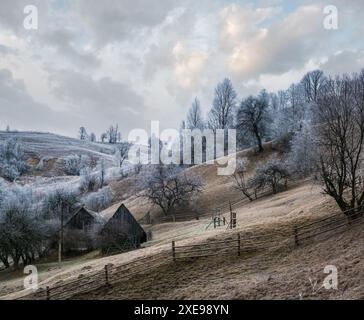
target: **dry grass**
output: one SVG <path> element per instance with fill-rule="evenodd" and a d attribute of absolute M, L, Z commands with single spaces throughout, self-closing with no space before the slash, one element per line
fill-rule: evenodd
<path fill-rule="evenodd" d="M 364 238 L 364 230 L 358 227 L 353 231 L 325 241 L 293 250 L 281 249 L 268 251 L 236 257 L 232 256 L 224 256 L 198 259 L 193 261 L 168 262 L 163 266 L 141 275 L 135 276 L 128 280 L 115 284 L 110 288 L 102 288 L 86 294 L 73 297 L 78 299 L 240 299 L 364 299 L 364 280 L 362 276 L 364 269 L 364 263 L 362 259 Z M 339 272 L 339 290 L 332 290 L 320 289 L 317 293 L 312 289 L 309 278 L 318 281 L 318 287 L 322 285 L 325 276 L 323 272 L 325 265 L 335 265 Z"/>

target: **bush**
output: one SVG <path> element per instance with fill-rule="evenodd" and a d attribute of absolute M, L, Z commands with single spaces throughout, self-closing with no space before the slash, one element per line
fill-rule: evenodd
<path fill-rule="evenodd" d="M 110 187 L 104 187 L 97 192 L 90 194 L 86 199 L 85 203 L 87 208 L 93 211 L 99 212 L 107 208 L 111 205 L 112 199 L 113 197 L 112 192 Z"/>
<path fill-rule="evenodd" d="M 90 168 L 83 168 L 80 173 L 81 177 L 80 186 L 81 191 L 85 192 L 89 192 L 96 191 L 98 190 L 100 186 L 100 182 L 99 177 L 95 174 L 92 173 Z"/>
<path fill-rule="evenodd" d="M 275 194 L 284 190 L 287 190 L 287 186 L 288 180 L 290 176 L 289 172 L 282 163 L 278 160 L 271 160 L 266 164 L 258 168 L 254 176 L 249 183 L 251 187 L 255 190 L 255 195 L 259 191 L 264 189 L 265 187 L 269 187 L 274 195 Z"/>
<path fill-rule="evenodd" d="M 86 168 L 90 166 L 90 159 L 88 156 L 82 155 L 69 155 L 71 156 L 67 156 L 64 160 L 66 173 L 73 176 L 79 176 L 81 173 L 82 169 Z"/>
<path fill-rule="evenodd" d="M 4 144 L 0 146 L 0 168 L 3 176 L 7 179 L 11 181 L 15 181 L 18 177 L 27 172 L 32 168 L 25 162 L 25 158 L 23 149 L 21 144 L 14 138 L 9 138 L 11 139 L 6 140 Z"/>

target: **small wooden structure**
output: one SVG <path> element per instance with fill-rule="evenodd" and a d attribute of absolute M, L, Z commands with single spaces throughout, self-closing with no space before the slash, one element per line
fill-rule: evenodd
<path fill-rule="evenodd" d="M 97 213 L 88 209 L 85 207 L 81 207 L 71 218 L 64 226 L 65 233 L 64 240 L 64 244 L 66 251 L 88 251 L 94 249 L 97 245 L 97 240 L 98 234 L 104 222 L 101 216 Z"/>
<path fill-rule="evenodd" d="M 225 226 L 226 224 L 226 218 L 223 216 L 221 208 L 216 208 L 214 214 L 213 212 L 212 218 L 207 227 L 206 226 L 206 230 L 213 224 L 214 229 L 221 226 L 221 225 Z"/>
<path fill-rule="evenodd" d="M 96 247 L 101 247 L 104 252 L 121 251 L 127 250 L 133 248 L 138 248 L 140 244 L 147 241 L 147 234 L 123 203 L 118 203 L 99 213 L 94 212 L 84 207 L 80 208 L 65 225 L 65 230 L 66 234 L 65 239 L 67 249 L 73 251 L 82 251 L 94 249 Z"/>
<path fill-rule="evenodd" d="M 232 210 L 232 206 L 230 202 L 230 222 L 228 226 L 231 229 L 235 229 L 237 225 L 237 223 L 236 212 L 233 212 Z"/>
<path fill-rule="evenodd" d="M 67 223 L 66 222 L 65 228 L 69 230 L 78 230 L 87 231 L 94 228 L 95 225 L 102 225 L 104 220 L 102 218 L 99 214 L 86 208 L 87 207 L 81 207 L 71 218 Z"/>
<path fill-rule="evenodd" d="M 124 250 L 130 248 L 138 248 L 140 244 L 147 241 L 147 234 L 123 203 L 118 203 L 99 213 L 103 220 L 105 221 L 100 233 L 103 240 L 103 249 L 107 248 L 108 251 L 113 250 Z"/>

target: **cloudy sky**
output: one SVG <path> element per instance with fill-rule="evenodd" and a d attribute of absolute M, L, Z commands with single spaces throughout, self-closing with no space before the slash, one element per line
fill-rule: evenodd
<path fill-rule="evenodd" d="M 273 91 L 287 88 L 291 82 L 298 82 L 305 72 L 319 67 L 329 74 L 359 71 L 364 65 L 363 17 L 364 0 L 332 0 L 328 1 L 284 0 L 236 1 L 222 0 L 0 0 L 0 130 L 7 126 L 20 130 L 37 130 L 75 136 L 81 124 L 98 135 L 112 123 L 118 123 L 124 135 L 134 128 L 148 128 L 151 120 L 159 120 L 162 127 L 178 128 L 195 96 L 200 98 L 204 112 L 210 108 L 216 84 L 226 77 L 231 78 L 240 99 L 249 94 L 254 94 L 263 88 Z M 332 4 L 337 6 L 339 15 L 339 30 L 327 30 L 323 27 L 324 7 Z M 25 6 L 31 4 L 38 8 L 38 30 L 26 30 L 23 25 Z"/>

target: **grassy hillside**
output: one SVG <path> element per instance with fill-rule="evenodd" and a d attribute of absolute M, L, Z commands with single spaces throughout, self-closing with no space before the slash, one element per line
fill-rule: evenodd
<path fill-rule="evenodd" d="M 32 132 L 8 132 L 0 131 L 0 143 L 10 138 L 15 138 L 22 144 L 25 154 L 27 162 L 35 167 L 42 158 L 45 159 L 43 171 L 32 173 L 40 175 L 39 174 L 51 177 L 51 176 L 64 175 L 61 160 L 62 159 L 70 155 L 86 155 L 95 161 L 97 161 L 102 158 L 110 162 L 113 160 L 112 156 L 114 152 L 114 147 L 107 144 L 95 143 L 48 133 Z"/>
<path fill-rule="evenodd" d="M 341 235 L 324 240 L 311 243 L 295 249 L 291 248 L 258 251 L 238 257 L 232 256 L 219 256 L 172 263 L 170 258 L 165 260 L 162 265 L 153 267 L 153 263 L 147 265 L 152 267 L 147 273 L 134 276 L 128 280 L 116 283 L 110 289 L 99 289 L 76 297 L 81 298 L 113 299 L 134 298 L 157 299 L 161 298 L 204 299 L 249 299 L 253 298 L 264 299 L 273 298 L 298 299 L 301 293 L 303 299 L 324 298 L 343 298 L 352 299 L 363 298 L 364 292 L 363 280 L 361 276 L 364 266 L 362 261 L 364 232 L 359 226 L 348 230 Z M 158 224 L 152 227 L 154 238 L 142 249 L 109 257 L 97 258 L 90 256 L 65 262 L 61 265 L 39 264 L 41 286 L 60 284 L 103 268 L 105 264 L 119 265 L 141 257 L 151 257 L 158 252 L 165 252 L 170 256 L 171 241 L 176 240 L 178 245 L 199 244 L 232 236 L 238 231 L 253 234 L 269 234 L 286 230 L 292 230 L 293 226 L 299 224 L 332 214 L 335 207 L 332 202 L 321 194 L 320 188 L 306 182 L 283 193 L 263 198 L 237 209 L 238 225 L 237 230 L 231 231 L 223 227 L 216 229 L 206 228 L 210 220 L 207 218 L 196 221 Z M 312 293 L 309 277 L 322 281 L 324 277 L 323 268 L 332 263 L 339 269 L 339 287 L 342 291 L 323 291 Z M 5 294 L 21 288 L 21 278 L 10 279 L 3 276 L 0 289 L 0 294 Z M 18 292 L 5 298 L 13 298 L 24 293 Z"/>
<path fill-rule="evenodd" d="M 175 240 L 178 246 L 203 244 L 236 236 L 237 232 L 249 235 L 264 235 L 285 233 L 291 235 L 294 226 L 328 216 L 337 211 L 335 204 L 322 194 L 321 187 L 306 181 L 298 181 L 291 185 L 288 191 L 273 195 L 264 196 L 253 202 L 244 201 L 234 208 L 237 214 L 237 230 L 228 230 L 224 226 L 214 229 L 210 226 L 211 218 L 208 214 L 199 220 L 180 222 L 158 223 L 159 211 L 137 195 L 135 177 L 131 176 L 111 183 L 116 199 L 124 199 L 127 206 L 137 218 L 142 218 L 149 210 L 156 218 L 156 223 L 145 228 L 152 231 L 153 240 L 143 244 L 141 249 L 104 258 L 96 252 L 77 258 L 64 261 L 61 265 L 50 261 L 41 261 L 37 264 L 41 288 L 67 283 L 76 279 L 81 279 L 91 273 L 102 269 L 107 263 L 116 267 L 140 258 L 147 258 L 149 270 L 114 284 L 109 288 L 101 288 L 75 297 L 81 299 L 222 299 L 304 299 L 327 298 L 364 299 L 364 293 L 364 265 L 361 257 L 363 253 L 364 233 L 362 225 L 352 228 L 348 227 L 345 232 L 335 237 L 312 242 L 296 248 L 288 247 L 265 249 L 237 256 L 216 256 L 187 261 L 171 262 L 171 242 Z M 203 194 L 198 201 L 198 211 L 213 214 L 215 208 L 225 204 L 227 209 L 221 212 L 228 218 L 228 201 L 234 202 L 241 199 L 241 194 L 233 188 L 233 180 L 227 176 L 216 176 L 217 165 L 205 164 L 188 168 L 191 174 L 201 177 L 205 185 Z M 5 272 L 0 272 L 0 296 L 6 299 L 12 299 L 30 293 L 22 291 L 23 277 L 22 273 Z M 273 144 L 266 144 L 264 154 L 257 154 L 252 150 L 246 150 L 238 153 L 237 157 L 249 159 L 249 175 L 253 174 L 257 165 L 272 157 L 281 157 L 281 149 Z M 323 272 L 324 266 L 333 264 L 339 269 L 339 290 L 313 290 L 309 281 L 316 280 L 321 284 L 325 276 Z M 164 252 L 168 256 L 157 265 L 152 258 L 155 254 Z M 78 149 L 83 144 L 75 142 Z"/>

